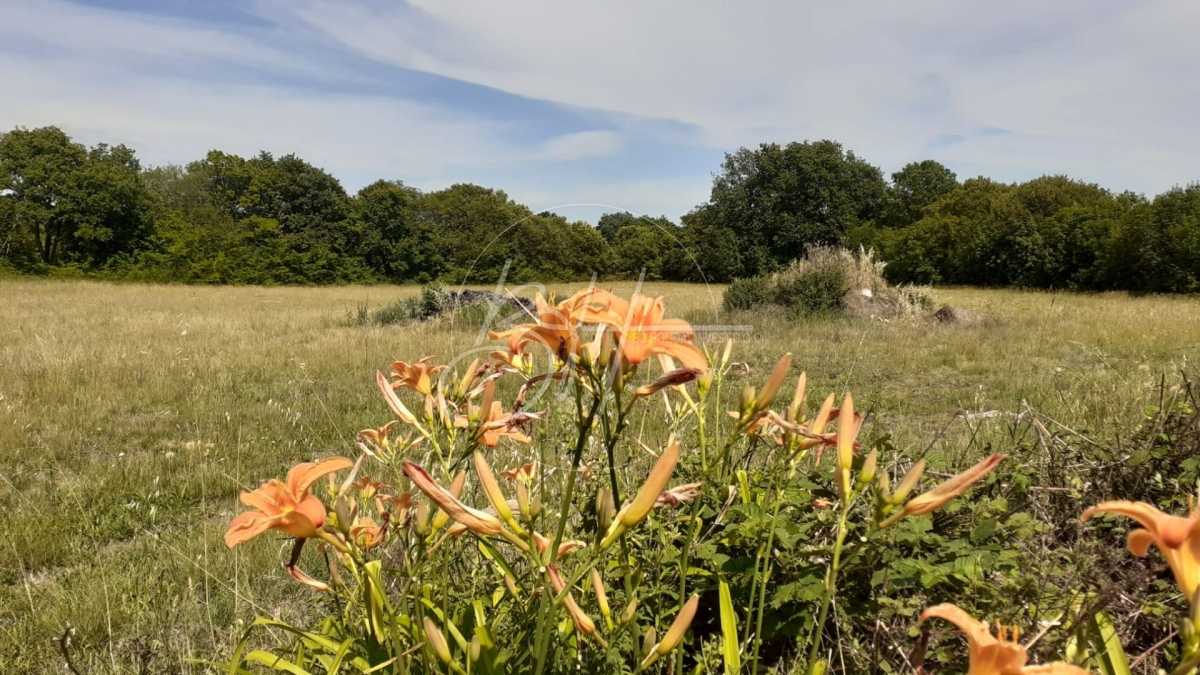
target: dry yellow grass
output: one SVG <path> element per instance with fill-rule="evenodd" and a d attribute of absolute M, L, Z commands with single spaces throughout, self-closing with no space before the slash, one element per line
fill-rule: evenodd
<path fill-rule="evenodd" d="M 345 319 L 363 302 L 377 308 L 417 289 L 388 287 L 230 288 L 117 285 L 89 282 L 3 281 L 0 285 L 0 503 L 7 517 L 0 522 L 0 660 L 10 672 L 62 672 L 55 641 L 68 626 L 77 629 L 75 657 L 82 672 L 137 672 L 140 662 L 151 672 L 194 669 L 186 661 L 226 650 L 241 624 L 257 614 L 295 615 L 303 610 L 278 564 L 280 551 L 266 543 L 228 552 L 220 539 L 241 487 L 278 474 L 298 459 L 353 451 L 354 432 L 387 419 L 371 385 L 372 372 L 393 361 L 433 354 L 443 361 L 475 348 L 480 326 L 453 326 L 445 322 L 403 327 L 352 326 Z M 809 373 L 812 396 L 850 388 L 902 451 L 935 443 L 952 458 L 1014 443 L 1010 413 L 1020 413 L 1022 401 L 1081 433 L 1110 438 L 1137 419 L 1163 374 L 1184 370 L 1200 353 L 1200 299 L 938 289 L 936 301 L 985 313 L 996 322 L 977 326 L 947 326 L 921 321 L 878 322 L 828 318 L 799 324 L 768 313 L 720 316 L 720 288 L 648 283 L 646 291 L 667 296 L 668 312 L 700 324 L 738 323 L 754 327 L 737 337 L 735 360 L 747 363 L 746 381 L 757 382 L 782 351 Z M 954 418 L 958 412 L 1001 411 L 993 417 Z M 730 334 L 716 330 L 703 336 L 716 344 Z M 634 284 L 609 285 L 626 294 Z M 557 285 L 561 293 L 581 286 Z"/>

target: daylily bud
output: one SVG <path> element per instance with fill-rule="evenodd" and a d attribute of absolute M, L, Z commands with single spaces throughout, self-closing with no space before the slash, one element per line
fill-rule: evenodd
<path fill-rule="evenodd" d="M 635 392 L 636 397 L 643 397 L 651 395 L 667 387 L 683 385 L 696 379 L 700 375 L 700 370 L 695 368 L 682 368 L 668 372 L 657 378 L 650 383 L 638 388 Z"/>
<path fill-rule="evenodd" d="M 479 660 L 482 648 L 481 641 L 478 634 L 475 634 L 470 641 L 468 655 L 469 662 L 473 663 Z"/>
<path fill-rule="evenodd" d="M 597 362 L 602 370 L 607 370 L 610 363 L 614 344 L 614 333 L 610 330 L 605 330 L 602 325 L 598 330 L 602 331 L 602 336 L 599 345 L 599 350 Z"/>
<path fill-rule="evenodd" d="M 494 397 L 495 379 L 489 379 L 484 386 L 483 397 L 479 409 L 482 415 L 486 416 L 492 408 L 492 404 Z"/>
<path fill-rule="evenodd" d="M 521 600 L 514 580 L 510 576 L 504 575 L 504 581 L 507 589 L 514 599 Z"/>
<path fill-rule="evenodd" d="M 843 499 L 848 498 L 850 491 L 850 472 L 853 461 L 854 430 L 854 410 L 852 394 L 847 393 L 839 412 L 839 425 L 837 437 L 837 463 L 838 483 Z"/>
<path fill-rule="evenodd" d="M 562 602 L 562 606 L 572 620 L 577 631 L 592 638 L 604 647 L 605 642 L 597 632 L 593 620 L 584 613 L 573 598 L 572 594 L 568 591 Z M 549 564 L 546 569 L 552 588 L 556 594 L 562 593 L 565 587 L 564 583 L 555 566 Z"/>
<path fill-rule="evenodd" d="M 791 363 L 791 353 L 786 353 L 777 363 L 768 378 L 762 390 L 754 399 L 753 413 L 757 413 L 766 409 L 773 401 L 786 376 Z"/>
<path fill-rule="evenodd" d="M 615 506 L 610 488 L 600 488 L 597 493 L 596 502 L 595 506 L 598 525 L 599 529 L 606 531 L 610 526 L 615 515 Z"/>
<path fill-rule="evenodd" d="M 635 597 L 630 601 L 620 617 L 618 619 L 618 624 L 625 624 L 633 620 L 638 606 L 638 599 Z"/>
<path fill-rule="evenodd" d="M 460 496 L 465 485 L 466 472 L 459 472 L 453 480 L 448 490 L 451 495 L 456 498 Z M 433 532 L 440 531 L 449 520 L 449 516 L 444 510 L 438 510 L 434 516 L 431 527 Z"/>
<path fill-rule="evenodd" d="M 480 484 L 498 516 L 503 520 L 519 534 L 523 534 L 523 531 L 517 522 L 490 468 L 481 452 L 477 451 L 474 454 L 474 463 Z"/>
<path fill-rule="evenodd" d="M 669 446 L 659 457 L 647 478 L 632 501 L 628 503 L 618 512 L 601 545 L 602 550 L 612 544 L 627 528 L 636 526 L 650 513 L 659 495 L 665 488 L 677 463 L 680 451 L 678 443 L 672 440 Z"/>
<path fill-rule="evenodd" d="M 542 508 L 542 502 L 541 495 L 537 494 L 533 499 L 530 505 L 530 513 L 532 517 L 536 517 L 541 514 Z"/>
<path fill-rule="evenodd" d="M 695 615 L 698 606 L 699 596 L 694 594 L 685 604 L 678 614 L 662 640 L 658 642 L 643 660 L 639 666 L 638 670 L 643 670 L 654 663 L 657 659 L 668 654 L 680 644 Z"/>
<path fill-rule="evenodd" d="M 890 479 L 887 471 L 879 472 L 878 484 L 879 498 L 886 502 L 890 500 Z"/>
<path fill-rule="evenodd" d="M 680 644 L 696 613 L 699 601 L 699 595 L 694 595 L 689 598 L 656 648 L 659 655 L 665 655 L 671 651 Z"/>
<path fill-rule="evenodd" d="M 503 527 L 499 519 L 492 515 L 465 505 L 443 488 L 435 483 L 426 471 L 418 465 L 406 460 L 403 464 L 403 471 L 424 494 L 457 522 L 465 526 L 473 532 L 482 536 L 496 536 L 502 533 Z"/>
<path fill-rule="evenodd" d="M 652 626 L 647 629 L 644 635 L 640 652 L 643 657 L 649 656 L 653 651 L 657 641 L 657 634 L 655 628 Z"/>
<path fill-rule="evenodd" d="M 524 519 L 528 521 L 531 517 L 529 499 L 527 489 L 523 480 L 517 480 L 515 489 L 517 498 L 518 509 Z"/>
<path fill-rule="evenodd" d="M 860 488 L 870 483 L 875 477 L 877 469 L 878 451 L 874 449 L 868 454 L 861 467 L 857 481 Z"/>
<path fill-rule="evenodd" d="M 428 532 L 429 522 L 428 518 L 429 512 L 428 502 L 425 500 L 420 500 L 417 504 L 415 511 L 415 528 L 418 535 L 425 536 Z"/>
<path fill-rule="evenodd" d="M 755 388 L 751 385 L 746 385 L 743 389 L 740 402 L 740 408 L 743 419 L 748 419 L 752 417 L 755 399 Z"/>
<path fill-rule="evenodd" d="M 450 664 L 452 657 L 448 644 L 443 634 L 429 616 L 424 616 L 423 623 L 427 643 L 441 661 L 446 664 Z"/>
<path fill-rule="evenodd" d="M 1005 455 L 993 454 L 974 466 L 948 480 L 931 490 L 912 499 L 904 505 L 903 510 L 904 515 L 924 515 L 936 510 L 963 493 L 969 487 L 980 480 L 993 470 L 1003 459 Z"/>
<path fill-rule="evenodd" d="M 917 461 L 909 470 L 897 485 L 896 490 L 887 500 L 893 504 L 898 504 L 902 502 L 917 484 L 922 476 L 925 469 L 925 462 L 923 459 Z"/>
<path fill-rule="evenodd" d="M 339 496 L 335 503 L 336 527 L 344 535 L 348 535 L 353 516 L 351 515 L 349 503 L 344 496 Z"/>
<path fill-rule="evenodd" d="M 610 608 L 600 573 L 593 567 L 591 574 L 593 589 L 595 593 L 600 611 L 605 620 L 609 630 L 611 631 L 613 627 Z"/>
<path fill-rule="evenodd" d="M 805 394 L 807 379 L 806 372 L 802 372 L 799 376 L 791 405 L 787 409 L 787 417 L 790 422 L 800 422 L 803 417 L 805 402 Z"/>

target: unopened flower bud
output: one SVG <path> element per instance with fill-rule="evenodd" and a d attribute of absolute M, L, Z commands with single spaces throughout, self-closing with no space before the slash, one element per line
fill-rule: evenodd
<path fill-rule="evenodd" d="M 448 644 L 443 634 L 429 616 L 425 616 L 423 622 L 426 640 L 430 647 L 441 661 L 446 664 L 450 663 L 452 658 Z"/>
<path fill-rule="evenodd" d="M 415 528 L 418 535 L 424 536 L 428 533 L 429 517 L 429 508 L 427 500 L 420 500 L 417 504 L 415 511 Z"/>
<path fill-rule="evenodd" d="M 858 485 L 860 488 L 870 483 L 874 479 L 877 470 L 878 452 L 873 449 L 863 462 L 857 479 Z"/>
<path fill-rule="evenodd" d="M 615 506 L 613 502 L 612 494 L 609 488 L 602 487 L 598 490 L 596 500 L 596 514 L 599 529 L 606 531 L 609 527 L 615 514 Z"/>
<path fill-rule="evenodd" d="M 633 620 L 638 606 L 638 601 L 636 597 L 630 601 L 620 617 L 617 623 L 625 624 Z"/>
<path fill-rule="evenodd" d="M 652 626 L 647 629 L 644 635 L 640 652 L 643 657 L 646 657 L 652 653 L 657 642 L 657 634 L 655 628 Z"/>

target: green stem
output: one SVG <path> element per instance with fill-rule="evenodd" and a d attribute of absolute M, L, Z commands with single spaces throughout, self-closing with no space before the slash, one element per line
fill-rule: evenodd
<path fill-rule="evenodd" d="M 549 563 L 553 565 L 557 556 L 557 551 L 564 533 L 579 465 L 595 416 L 603 401 L 603 390 L 597 388 L 590 410 L 580 427 L 565 490 L 560 504 L 559 519 L 554 539 L 548 551 Z M 544 585 L 539 613 L 539 633 L 536 648 L 537 656 L 536 675 L 543 673 L 550 635 L 553 624 L 554 604 L 547 602 L 553 594 L 548 581 L 548 576 L 543 574 Z"/>
<path fill-rule="evenodd" d="M 760 587 L 755 630 L 755 637 L 751 669 L 750 673 L 757 673 L 757 668 L 760 648 L 762 641 L 762 628 L 765 604 L 765 597 L 770 575 L 771 554 L 777 523 L 783 500 L 782 489 L 776 488 L 775 504 L 765 551 L 762 576 Z M 794 474 L 794 464 L 793 469 L 788 478 L 789 483 Z M 753 602 L 753 584 L 751 598 Z"/>
<path fill-rule="evenodd" d="M 838 531 L 835 544 L 833 558 L 830 566 L 827 570 L 825 588 L 825 592 L 817 622 L 814 628 L 807 666 L 810 672 L 818 657 L 825 624 L 830 606 L 834 598 L 842 551 L 845 539 L 848 532 L 847 519 L 852 499 L 844 499 L 838 525 Z"/>

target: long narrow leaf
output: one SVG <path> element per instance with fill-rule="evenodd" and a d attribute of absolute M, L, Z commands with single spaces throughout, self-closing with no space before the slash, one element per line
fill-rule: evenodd
<path fill-rule="evenodd" d="M 245 659 L 248 661 L 253 661 L 278 671 L 290 673 L 293 675 L 312 675 L 309 671 L 283 658 L 262 650 L 256 650 L 246 654 Z"/>
<path fill-rule="evenodd" d="M 1131 675 L 1129 660 L 1117 635 L 1116 630 L 1110 619 L 1103 610 L 1095 614 L 1090 621 L 1091 637 L 1098 668 L 1103 675 Z"/>
<path fill-rule="evenodd" d="M 723 637 L 722 642 L 722 652 L 724 660 L 724 671 L 726 675 L 737 675 L 740 671 L 740 652 L 737 631 L 737 617 L 733 604 L 730 589 L 725 580 L 720 580 L 719 585 L 720 617 Z"/>

